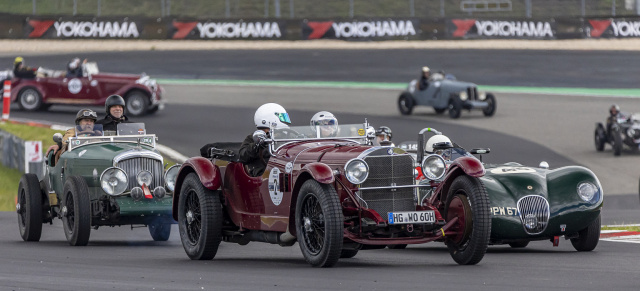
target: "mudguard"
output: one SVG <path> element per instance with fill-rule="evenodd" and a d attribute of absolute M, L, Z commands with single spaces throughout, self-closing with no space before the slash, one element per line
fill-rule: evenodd
<path fill-rule="evenodd" d="M 475 177 L 482 177 L 485 173 L 485 169 L 481 162 L 477 159 L 472 157 L 461 157 L 453 161 L 450 167 L 450 172 L 452 172 L 459 168 L 464 171 L 464 173 L 470 176 Z"/>
<path fill-rule="evenodd" d="M 181 187 L 183 181 L 188 174 L 194 172 L 197 174 L 203 186 L 211 190 L 216 190 L 220 188 L 222 181 L 220 169 L 209 160 L 202 157 L 192 157 L 185 161 L 182 165 L 178 173 L 176 180 L 175 190 L 173 196 L 173 215 L 175 220 L 177 220 L 177 210 Z"/>
<path fill-rule="evenodd" d="M 323 163 L 318 162 L 314 162 L 306 165 L 301 169 L 301 172 L 305 172 L 310 174 L 313 178 L 315 180 L 323 184 L 329 184 L 334 182 L 335 178 L 332 169 L 327 165 Z"/>
<path fill-rule="evenodd" d="M 41 95 L 43 104 L 44 102 L 45 104 L 48 97 L 48 95 L 44 86 L 43 86 L 39 83 L 34 81 L 32 82 L 28 82 L 16 81 L 14 85 L 14 80 L 16 80 L 17 79 L 13 79 L 11 85 L 11 102 L 13 103 L 18 101 L 18 95 L 20 91 L 27 87 L 32 87 L 36 89 Z"/>

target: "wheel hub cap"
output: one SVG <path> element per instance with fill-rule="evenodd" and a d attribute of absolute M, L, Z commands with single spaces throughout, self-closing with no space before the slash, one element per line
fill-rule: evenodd
<path fill-rule="evenodd" d="M 190 224 L 194 221 L 194 216 L 192 211 L 190 209 L 186 214 L 187 223 Z"/>
<path fill-rule="evenodd" d="M 16 210 L 18 214 L 21 214 L 22 210 L 21 212 L 21 206 L 20 204 L 16 204 Z"/>
<path fill-rule="evenodd" d="M 308 217 L 304 217 L 304 227 L 305 231 L 309 233 L 312 232 L 311 221 Z"/>
<path fill-rule="evenodd" d="M 61 213 L 63 217 L 66 217 L 68 215 L 68 211 L 66 206 L 63 206 L 62 209 Z"/>

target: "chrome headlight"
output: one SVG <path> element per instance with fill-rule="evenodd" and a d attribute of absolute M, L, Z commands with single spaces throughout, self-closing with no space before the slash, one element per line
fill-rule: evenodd
<path fill-rule="evenodd" d="M 592 183 L 588 182 L 583 182 L 578 185 L 577 188 L 578 195 L 579 195 L 581 199 L 587 202 L 593 201 L 600 191 L 598 187 Z"/>
<path fill-rule="evenodd" d="M 136 177 L 137 182 L 141 187 L 144 183 L 145 186 L 146 184 L 148 188 L 150 186 L 153 180 L 153 175 L 148 171 L 144 170 L 140 172 L 139 172 L 137 176 Z"/>
<path fill-rule="evenodd" d="M 176 180 L 177 180 L 177 176 L 180 168 L 180 165 L 173 165 L 166 171 L 165 176 L 165 183 L 167 188 L 170 192 L 174 192 Z"/>
<path fill-rule="evenodd" d="M 356 185 L 361 184 L 367 179 L 369 171 L 368 165 L 363 160 L 359 159 L 352 159 L 346 163 L 345 168 L 345 175 L 348 181 Z"/>
<path fill-rule="evenodd" d="M 117 167 L 111 167 L 103 171 L 100 178 L 100 183 L 102 188 L 107 194 L 112 195 L 118 195 L 124 192 L 128 185 L 128 178 L 125 172 L 121 169 Z"/>
<path fill-rule="evenodd" d="M 468 99 L 468 95 L 466 91 L 461 91 L 459 94 L 459 96 L 460 100 L 464 101 Z"/>
<path fill-rule="evenodd" d="M 479 92 L 478 95 L 478 99 L 482 101 L 484 101 L 486 98 L 486 93 L 484 92 Z"/>
<path fill-rule="evenodd" d="M 433 154 L 428 156 L 423 160 L 422 165 L 422 169 L 424 176 L 430 180 L 438 180 L 442 178 L 445 174 L 446 170 L 446 165 L 444 159 L 440 156 L 436 154 Z"/>

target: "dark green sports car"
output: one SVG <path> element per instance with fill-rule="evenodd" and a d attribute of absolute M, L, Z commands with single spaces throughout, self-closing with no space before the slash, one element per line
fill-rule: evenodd
<path fill-rule="evenodd" d="M 157 241 L 167 241 L 171 232 L 171 224 L 176 223 L 172 217 L 172 194 L 178 167 L 174 166 L 164 171 L 163 158 L 156 149 L 156 136 L 145 132 L 144 123 L 119 124 L 118 131 L 109 136 L 104 136 L 100 125 L 96 125 L 90 133 L 76 131 L 84 134 L 69 138 L 67 150 L 62 153 L 57 162 L 53 150 L 48 151 L 46 159 L 46 172 L 43 179 L 39 180 L 35 174 L 23 174 L 19 184 L 17 209 L 20 234 L 25 241 L 39 241 L 43 223 L 52 223 L 54 218 L 61 218 L 66 237 L 70 245 L 86 245 L 89 239 L 91 228 L 97 229 L 101 226 L 136 225 L 148 226 L 151 237 Z M 57 133 L 53 141 L 60 142 L 62 137 Z"/>

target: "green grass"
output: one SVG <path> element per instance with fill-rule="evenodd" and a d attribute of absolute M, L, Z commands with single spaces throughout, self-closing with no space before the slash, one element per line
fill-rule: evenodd
<path fill-rule="evenodd" d="M 640 231 L 640 226 L 613 226 L 615 227 L 608 226 L 604 226 L 603 225 L 602 230 L 617 230 L 636 231 Z"/>
<path fill-rule="evenodd" d="M 15 197 L 17 197 L 18 188 L 20 179 L 22 175 L 20 171 L 6 167 L 0 164 L 0 211 L 11 211 L 15 210 Z"/>
<path fill-rule="evenodd" d="M 40 127 L 36 127 L 22 124 L 0 123 L 0 129 L 4 131 L 8 132 L 26 141 L 42 141 L 43 149 L 47 150 L 46 149 L 50 146 L 55 144 L 52 139 L 54 133 L 58 132 L 59 133 L 64 134 L 64 132 L 47 128 Z"/>

